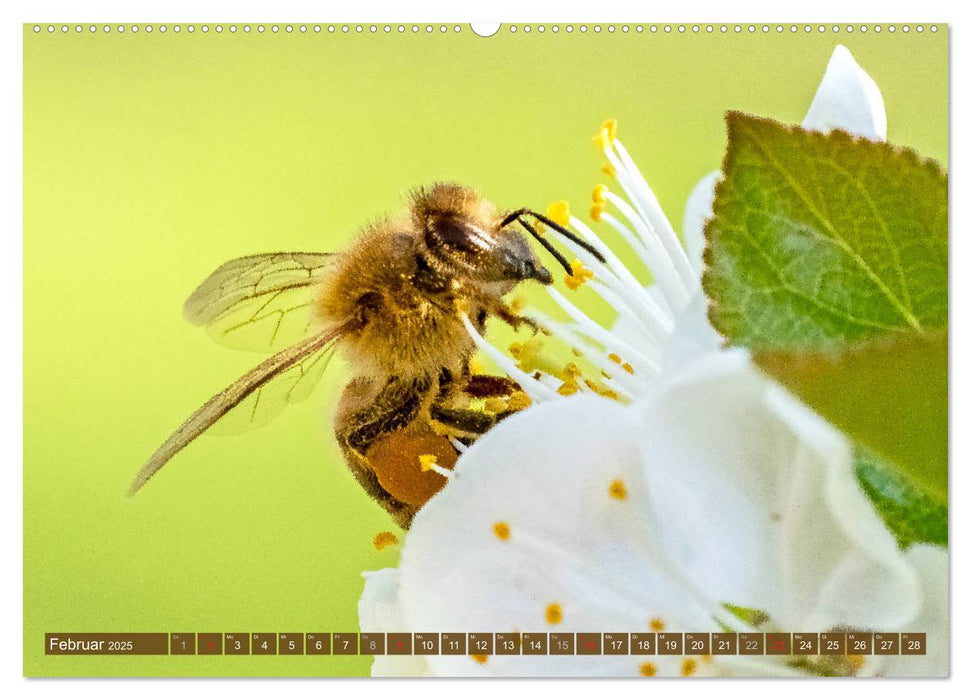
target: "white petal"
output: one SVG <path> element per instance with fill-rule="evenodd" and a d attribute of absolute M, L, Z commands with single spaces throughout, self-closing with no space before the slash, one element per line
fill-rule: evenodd
<path fill-rule="evenodd" d="M 783 416 L 776 402 L 767 400 L 778 389 L 754 370 L 743 350 L 711 354 L 695 363 L 640 405 L 644 423 L 643 456 L 649 485 L 652 526 L 671 559 L 678 561 L 688 579 L 703 585 L 708 598 L 765 611 L 784 628 L 825 629 L 837 625 L 892 628 L 914 615 L 917 592 L 913 570 L 902 558 L 892 538 L 854 481 L 849 446 L 839 433 L 798 405 Z"/>
<path fill-rule="evenodd" d="M 849 50 L 839 44 L 833 52 L 824 76 L 802 125 L 808 129 L 827 132 L 834 129 L 842 129 L 852 134 L 873 140 L 882 141 L 887 137 L 887 117 L 881 93 L 875 81 L 855 62 Z"/>
<path fill-rule="evenodd" d="M 920 605 L 920 589 L 915 569 L 902 555 L 895 540 L 861 489 L 853 473 L 850 446 L 841 434 L 820 417 L 779 387 L 774 387 L 768 394 L 768 402 L 800 440 L 802 462 L 817 464 L 812 474 L 819 479 L 819 498 L 801 498 L 799 509 L 789 509 L 792 516 L 785 519 L 788 558 L 783 564 L 784 571 L 792 583 L 790 587 L 788 620 L 807 629 L 824 629 L 840 624 L 862 628 L 896 629 L 913 619 Z"/>
<path fill-rule="evenodd" d="M 686 205 L 683 222 L 683 236 L 686 255 L 700 280 L 703 267 L 703 252 L 705 243 L 704 232 L 704 226 L 706 222 L 713 214 L 713 203 L 716 185 L 721 175 L 719 171 L 715 171 L 703 177 L 696 185 L 689 196 Z"/>
<path fill-rule="evenodd" d="M 533 407 L 504 421 L 475 444 L 459 461 L 450 483 L 418 513 L 404 547 L 401 562 L 401 599 L 408 629 L 541 632 L 548 631 L 648 631 L 651 618 L 663 618 L 671 630 L 717 630 L 707 608 L 694 597 L 690 586 L 652 557 L 658 543 L 646 515 L 648 492 L 634 439 L 642 428 L 630 408 L 595 397 L 577 397 Z M 638 675 L 641 662 L 650 661 L 658 666 L 658 675 L 679 675 L 680 658 L 493 656 L 483 665 L 465 657 L 429 656 L 427 660 L 434 675 Z M 563 619 L 557 625 L 547 622 L 547 607 L 559 604 Z M 612 498 L 610 488 L 613 481 L 622 482 L 626 498 Z M 508 525 L 508 540 L 496 536 L 495 523 Z"/>
<path fill-rule="evenodd" d="M 705 295 L 699 291 L 676 319 L 674 328 L 663 348 L 662 369 L 662 376 L 672 376 L 693 361 L 706 354 L 718 352 L 722 344 L 722 338 L 711 325 L 708 318 L 708 301 Z"/>
<path fill-rule="evenodd" d="M 406 630 L 398 599 L 399 571 L 393 568 L 386 568 L 378 571 L 364 572 L 365 585 L 358 607 L 360 628 L 362 632 L 401 632 Z M 428 676 L 428 669 L 424 656 L 375 655 L 370 675 L 376 677 Z"/>
<path fill-rule="evenodd" d="M 894 656 L 882 657 L 886 664 L 879 670 L 880 675 L 903 677 L 947 677 L 949 672 L 948 605 L 948 554 L 944 548 L 928 545 L 914 545 L 907 550 L 904 557 L 916 568 L 922 587 L 922 603 L 920 612 L 904 632 L 925 632 L 927 636 L 927 654 L 919 656 Z"/>

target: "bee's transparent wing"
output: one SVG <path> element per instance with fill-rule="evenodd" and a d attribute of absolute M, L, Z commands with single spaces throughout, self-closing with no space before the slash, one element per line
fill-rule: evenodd
<path fill-rule="evenodd" d="M 287 346 L 306 336 L 312 325 L 313 288 L 323 277 L 334 258 L 332 254 L 283 252 L 241 257 L 225 263 L 209 276 L 184 303 L 184 316 L 193 324 L 204 325 L 211 336 L 219 342 L 231 348 L 267 352 Z"/>
<path fill-rule="evenodd" d="M 334 346 L 330 345 L 304 358 L 268 381 L 255 390 L 233 407 L 208 431 L 213 435 L 237 435 L 265 425 L 282 412 L 288 405 L 302 401 L 309 397 L 320 380 L 333 355 Z"/>
<path fill-rule="evenodd" d="M 323 331 L 277 353 L 254 368 L 212 397 L 188 418 L 153 454 L 139 472 L 130 488 L 130 493 L 134 494 L 179 451 L 225 416 L 235 423 L 237 432 L 241 426 L 265 422 L 281 411 L 287 404 L 307 397 L 322 374 L 333 350 L 335 341 L 342 335 L 353 328 L 353 322 L 347 322 L 336 328 Z"/>

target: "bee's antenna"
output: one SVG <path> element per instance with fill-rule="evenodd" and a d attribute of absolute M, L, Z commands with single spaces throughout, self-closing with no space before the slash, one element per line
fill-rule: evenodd
<path fill-rule="evenodd" d="M 518 221 L 526 227 L 528 231 L 542 243 L 544 247 L 560 259 L 563 257 L 553 251 L 533 227 L 527 225 L 522 215 L 530 215 L 575 243 L 596 257 L 600 262 L 605 263 L 606 259 L 598 249 L 588 242 L 584 240 L 568 229 L 546 216 L 528 208 L 520 208 L 510 213 L 501 221 L 500 229 L 513 221 Z"/>
<path fill-rule="evenodd" d="M 588 242 L 581 238 L 571 231 L 557 223 L 548 217 L 531 209 L 522 209 L 519 215 L 528 214 L 534 217 L 541 222 L 575 243 L 593 255 L 602 263 L 606 263 L 605 257 L 598 249 Z"/>
<path fill-rule="evenodd" d="M 564 269 L 567 273 L 572 275 L 573 271 L 569 263 L 566 259 L 560 252 L 556 250 L 552 243 L 542 236 L 529 222 L 522 218 L 516 219 L 530 234 L 535 239 L 551 254 Z"/>

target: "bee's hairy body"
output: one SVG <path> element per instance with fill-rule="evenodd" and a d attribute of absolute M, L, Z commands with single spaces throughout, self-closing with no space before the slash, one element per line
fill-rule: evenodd
<path fill-rule="evenodd" d="M 550 252 L 568 272 L 572 268 L 523 216 L 530 215 L 599 256 L 598 252 L 552 219 L 527 209 L 504 213 L 471 189 L 449 182 L 413 191 L 406 215 L 368 225 L 348 248 L 339 254 L 285 253 L 241 257 L 218 268 L 186 302 L 186 315 L 193 323 L 210 326 L 227 318 L 242 304 L 256 301 L 259 313 L 281 293 L 313 288 L 313 318 L 325 329 L 275 354 L 212 398 L 186 420 L 150 458 L 131 487 L 132 494 L 144 485 L 171 457 L 237 405 L 291 370 L 300 369 L 336 346 L 352 370 L 338 405 L 333 428 L 349 467 L 364 489 L 405 529 L 421 506 L 446 483 L 440 470 L 451 469 L 458 457 L 456 443 L 469 444 L 507 414 L 488 413 L 476 407 L 475 399 L 513 395 L 519 387 L 509 378 L 472 374 L 469 364 L 476 347 L 465 325 L 468 321 L 481 335 L 490 316 L 517 327 L 520 323 L 535 324 L 511 311 L 502 298 L 525 280 L 551 284 L 552 276 L 535 255 L 522 231 L 509 224 L 518 223 Z"/>

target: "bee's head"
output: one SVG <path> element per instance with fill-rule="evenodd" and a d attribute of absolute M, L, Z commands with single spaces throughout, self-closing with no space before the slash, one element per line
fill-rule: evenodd
<path fill-rule="evenodd" d="M 543 265 L 529 245 L 525 236 L 513 226 L 505 224 L 501 215 L 494 206 L 471 189 L 450 183 L 437 183 L 428 188 L 419 190 L 413 194 L 412 211 L 413 223 L 421 235 L 421 245 L 430 264 L 448 274 L 475 283 L 497 283 L 511 286 L 521 281 L 536 280 L 543 284 L 552 284 L 552 275 Z"/>

